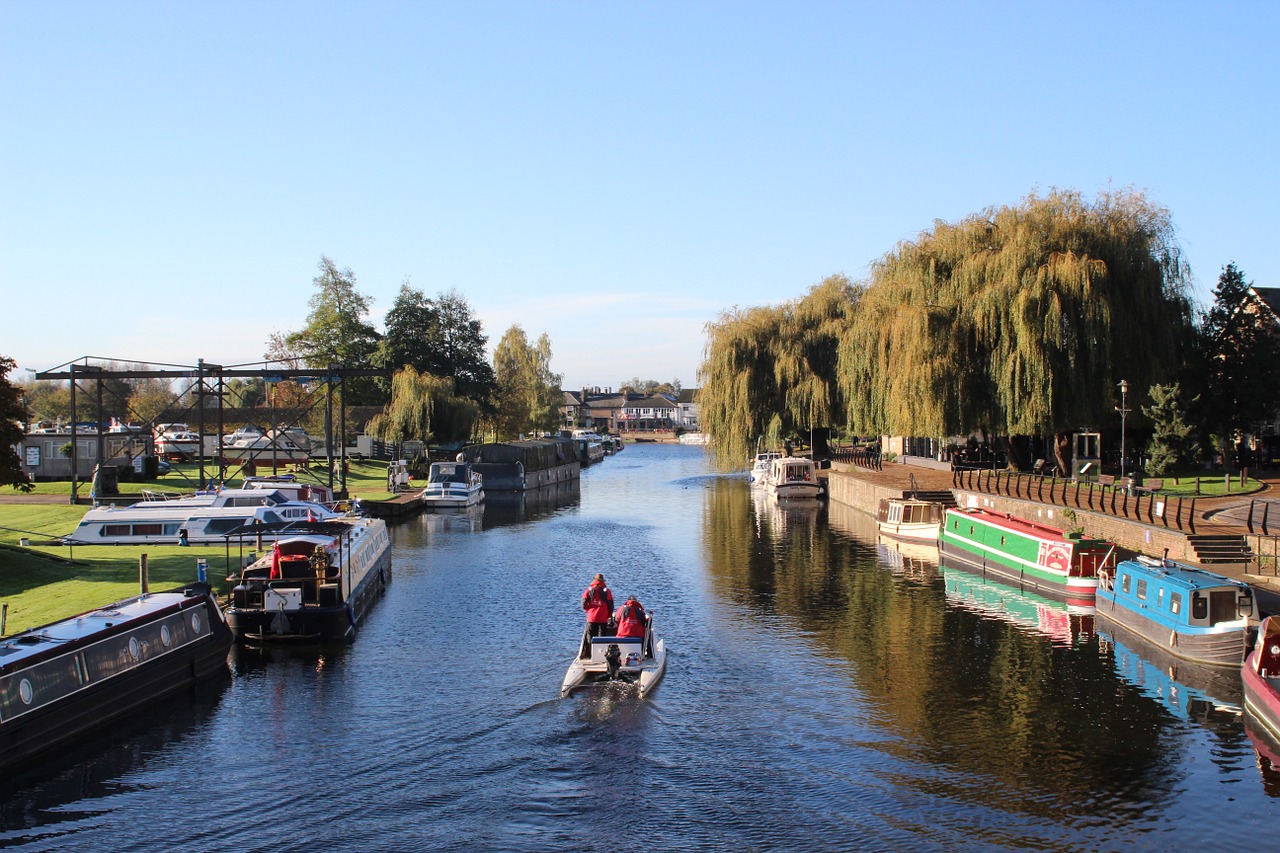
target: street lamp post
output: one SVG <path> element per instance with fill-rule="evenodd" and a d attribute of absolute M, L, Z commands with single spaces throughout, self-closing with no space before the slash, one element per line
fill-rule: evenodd
<path fill-rule="evenodd" d="M 1127 385 L 1127 381 L 1122 379 L 1119 383 L 1122 399 L 1121 405 L 1117 409 L 1121 416 L 1121 444 L 1120 477 L 1123 481 L 1125 477 L 1125 421 L 1128 410 L 1126 406 Z"/>

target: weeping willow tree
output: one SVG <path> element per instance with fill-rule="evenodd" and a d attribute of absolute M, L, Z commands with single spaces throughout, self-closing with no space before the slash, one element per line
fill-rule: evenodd
<path fill-rule="evenodd" d="M 393 375 L 390 401 L 381 412 L 371 419 L 368 427 L 369 433 L 382 440 L 397 443 L 413 440 L 444 444 L 469 440 L 479 415 L 478 406 L 469 399 L 454 395 L 454 380 L 450 377 L 443 378 L 424 373 L 420 374 L 414 368 L 407 366 Z"/>
<path fill-rule="evenodd" d="M 953 225 L 938 223 L 914 242 L 902 244 L 873 267 L 871 280 L 841 340 L 838 371 L 851 427 L 857 431 L 941 437 L 988 430 L 1007 435 L 1064 434 L 1083 425 L 1098 425 L 1112 416 L 1119 378 L 1141 388 L 1166 380 L 1184 355 L 1180 348 L 1190 340 L 1189 272 L 1181 256 L 1167 210 L 1148 201 L 1143 193 L 1126 190 L 1101 194 L 1092 202 L 1069 190 L 1029 196 L 1019 206 L 991 208 Z"/>
<path fill-rule="evenodd" d="M 777 446 L 786 436 L 833 424 L 843 417 L 844 405 L 837 382 L 837 342 L 858 295 L 855 287 L 843 276 L 833 276 L 812 288 L 804 298 L 787 304 L 728 311 L 706 326 L 707 341 L 699 374 L 699 418 L 702 427 L 711 437 L 716 460 L 723 467 L 739 467 L 752 455 L 757 439 L 763 438 L 767 446 Z"/>

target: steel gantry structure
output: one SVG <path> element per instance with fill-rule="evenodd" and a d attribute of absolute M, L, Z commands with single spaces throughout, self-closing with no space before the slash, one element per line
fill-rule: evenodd
<path fill-rule="evenodd" d="M 189 379 L 194 384 L 173 397 L 192 396 L 194 400 L 186 409 L 194 410 L 198 437 L 199 488 L 209 483 L 208 468 L 216 468 L 218 481 L 226 479 L 227 463 L 222 452 L 217 453 L 216 467 L 206 457 L 204 442 L 208 417 L 215 417 L 220 446 L 225 430 L 226 381 L 233 378 L 260 379 L 269 384 L 291 381 L 299 384 L 320 383 L 323 390 L 325 445 L 328 461 L 328 485 L 338 497 L 346 497 L 346 395 L 341 393 L 346 381 L 358 377 L 389 377 L 389 371 L 370 367 L 346 367 L 337 363 L 318 368 L 291 368 L 268 366 L 269 362 L 229 367 L 199 359 L 195 365 L 149 364 L 121 369 L 105 367 L 90 361 L 120 363 L 109 359 L 83 357 L 35 375 L 36 380 L 64 380 L 70 383 L 71 424 L 70 429 L 72 483 L 72 503 L 77 502 L 79 475 L 76 406 L 78 393 L 94 392 L 97 411 L 96 430 L 84 432 L 85 437 L 96 437 L 98 462 L 104 462 L 108 431 L 104 423 L 104 383 L 113 380 L 144 379 L 176 380 Z M 298 426 L 298 418 L 287 424 L 276 421 L 277 410 L 269 408 L 274 429 Z M 320 402 L 319 397 L 300 409 L 304 413 L 312 411 Z M 339 438 L 335 449 L 335 396 L 337 408 L 336 434 Z"/>

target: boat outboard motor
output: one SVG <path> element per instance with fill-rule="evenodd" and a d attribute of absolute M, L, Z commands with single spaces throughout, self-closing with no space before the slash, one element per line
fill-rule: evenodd
<path fill-rule="evenodd" d="M 606 648 L 605 659 L 609 679 L 616 679 L 621 665 L 621 653 L 618 644 L 611 644 Z"/>

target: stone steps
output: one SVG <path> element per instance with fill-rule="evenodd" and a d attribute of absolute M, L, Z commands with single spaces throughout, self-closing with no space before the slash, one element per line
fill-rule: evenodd
<path fill-rule="evenodd" d="M 1221 534 L 1215 535 L 1207 534 L 1189 535 L 1188 541 L 1196 556 L 1196 562 L 1204 564 L 1223 563 L 1249 563 L 1253 556 L 1244 536 Z"/>

